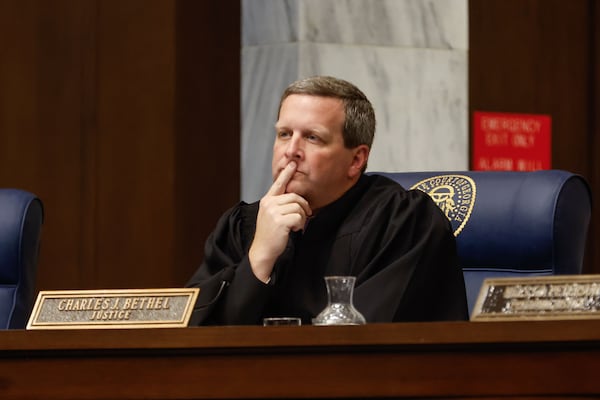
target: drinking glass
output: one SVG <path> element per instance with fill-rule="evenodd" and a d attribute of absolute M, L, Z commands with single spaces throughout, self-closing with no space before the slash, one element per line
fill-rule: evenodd
<path fill-rule="evenodd" d="M 263 326 L 300 326 L 301 324 L 301 320 L 300 318 L 292 317 L 270 317 L 268 318 L 264 318 L 263 321 Z"/>

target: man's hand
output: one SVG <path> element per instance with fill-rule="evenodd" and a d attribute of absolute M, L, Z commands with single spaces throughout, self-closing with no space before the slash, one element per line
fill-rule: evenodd
<path fill-rule="evenodd" d="M 293 193 L 285 193 L 286 187 L 296 171 L 297 166 L 295 162 L 290 162 L 281 172 L 269 190 L 261 200 L 257 218 L 255 236 L 249 251 L 249 258 L 252 269 L 256 277 L 263 282 L 268 282 L 276 260 L 286 247 L 290 232 L 302 230 L 308 216 L 313 215 L 308 203 L 303 197 Z"/>

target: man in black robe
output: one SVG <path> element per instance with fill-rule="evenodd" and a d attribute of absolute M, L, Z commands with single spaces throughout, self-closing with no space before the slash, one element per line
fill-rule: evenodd
<path fill-rule="evenodd" d="M 448 220 L 427 194 L 417 190 L 408 191 L 386 177 L 364 174 L 375 131 L 375 116 L 371 103 L 361 91 L 350 83 L 336 78 L 319 76 L 294 82 L 286 89 L 281 99 L 273 149 L 272 171 L 274 182 L 261 201 L 250 204 L 240 202 L 221 217 L 205 246 L 205 260 L 187 285 L 202 288 L 190 324 L 218 324 L 223 325 L 260 324 L 265 317 L 301 317 L 304 324 L 309 323 L 328 304 L 324 277 L 335 275 L 355 276 L 354 305 L 368 322 L 463 320 L 468 318 L 464 280 L 457 262 L 455 240 Z"/>

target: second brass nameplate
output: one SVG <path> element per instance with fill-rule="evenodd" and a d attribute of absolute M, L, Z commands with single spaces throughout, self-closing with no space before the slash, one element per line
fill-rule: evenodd
<path fill-rule="evenodd" d="M 569 319 L 600 319 L 600 275 L 559 275 L 553 276 L 518 278 L 498 278 L 486 279 L 483 284 L 470 320 L 477 321 L 510 320 L 546 320 Z"/>
<path fill-rule="evenodd" d="M 39 293 L 26 329 L 72 329 L 133 328 L 186 327 L 199 291 L 198 287 L 187 289 L 125 289 L 101 290 L 47 291 L 43 291 Z"/>

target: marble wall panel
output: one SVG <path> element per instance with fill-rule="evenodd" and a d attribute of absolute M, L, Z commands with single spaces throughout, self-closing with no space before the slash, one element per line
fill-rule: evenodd
<path fill-rule="evenodd" d="M 303 0 L 242 0 L 242 33 L 241 42 L 243 47 L 277 43 L 289 43 L 299 41 L 298 31 L 298 27 L 301 22 L 299 14 L 299 10 Z"/>
<path fill-rule="evenodd" d="M 458 49 L 467 49 L 468 41 L 466 26 L 467 0 L 302 0 L 300 4 L 300 15 L 302 19 L 299 25 L 299 36 L 302 41 L 320 43 L 336 43 L 383 46 Z"/>

